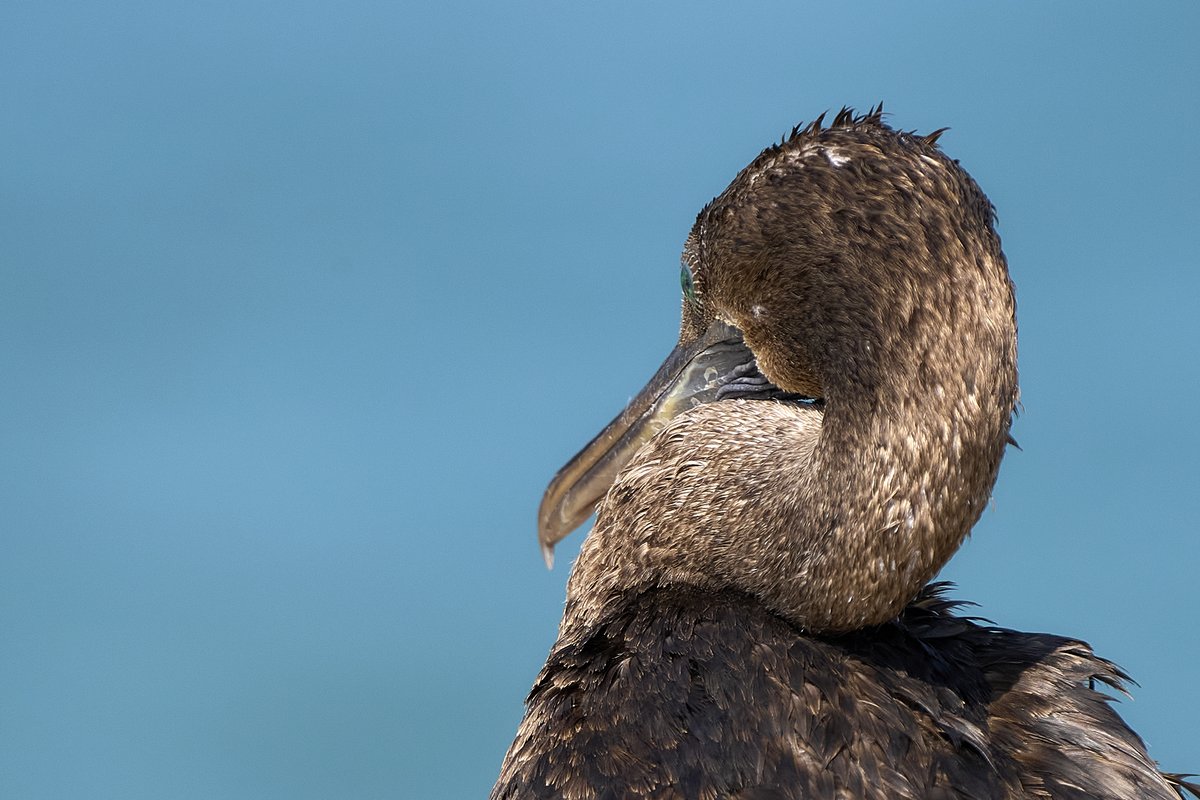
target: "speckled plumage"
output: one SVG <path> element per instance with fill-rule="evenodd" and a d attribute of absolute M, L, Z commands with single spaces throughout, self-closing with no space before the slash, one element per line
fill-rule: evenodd
<path fill-rule="evenodd" d="M 738 393 L 689 388 L 697 399 L 670 405 L 644 393 L 554 479 L 541 512 L 543 545 L 551 546 L 578 516 L 579 499 L 612 482 L 572 573 L 559 639 L 528 700 L 527 710 L 492 798 L 1168 798 L 1178 792 L 1092 684 L 1120 685 L 1123 675 L 1078 641 L 984 627 L 955 615 L 926 585 L 958 547 L 987 503 L 1005 447 L 1017 394 L 1015 302 L 990 203 L 971 178 L 927 138 L 891 130 L 878 109 L 859 118 L 844 110 L 827 129 L 818 121 L 763 152 L 699 216 L 683 252 L 688 277 L 679 346 L 651 386 L 712 341 L 753 358 L 712 383 L 759 387 Z M 631 435 L 651 424 L 649 439 Z"/>
<path fill-rule="evenodd" d="M 857 118 L 842 113 L 830 129 L 812 125 L 760 155 L 700 213 L 684 250 L 699 302 L 684 304 L 681 343 L 697 337 L 716 319 L 740 330 L 762 373 L 781 389 L 824 398 L 824 412 L 815 420 L 793 404 L 777 403 L 793 422 L 771 423 L 780 433 L 749 444 L 746 431 L 762 427 L 765 401 L 715 402 L 687 411 L 669 425 L 678 436 L 659 435 L 637 452 L 609 492 L 573 573 L 565 625 L 595 617 L 611 594 L 668 583 L 688 571 L 687 584 L 746 590 L 807 631 L 844 631 L 893 619 L 955 551 L 987 503 L 1003 453 L 1017 396 L 1015 303 L 990 204 L 970 177 L 926 139 L 892 131 L 875 114 Z M 692 465 L 688 480 L 677 478 L 680 464 Z"/>

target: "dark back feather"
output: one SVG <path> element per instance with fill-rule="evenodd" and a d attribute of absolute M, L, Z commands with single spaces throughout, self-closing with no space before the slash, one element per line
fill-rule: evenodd
<path fill-rule="evenodd" d="M 1182 777 L 1161 775 L 1138 738 L 1112 709 L 1109 697 L 1093 689 L 1095 682 L 1121 688 L 1126 676 L 1079 641 L 988 627 L 954 613 L 935 586 L 912 604 L 898 622 L 838 637 L 808 636 L 739 592 L 702 593 L 688 588 L 658 588 L 633 597 L 598 625 L 556 646 L 529 696 L 527 713 L 491 797 L 495 800 L 519 798 L 851 798 L 858 800 L 918 798 L 1078 798 L 1178 800 Z"/>

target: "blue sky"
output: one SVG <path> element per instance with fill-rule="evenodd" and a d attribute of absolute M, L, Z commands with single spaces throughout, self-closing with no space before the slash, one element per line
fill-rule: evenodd
<path fill-rule="evenodd" d="M 999 625 L 1083 637 L 1142 683 L 1121 709 L 1167 769 L 1200 771 L 1195 511 L 1200 459 L 1196 230 L 1200 230 L 1196 4 L 870 3 L 486 4 L 122 2 L 8 2 L 0 12 L 0 712 L 0 795 L 16 798 L 350 798 L 483 796 L 521 716 L 521 702 L 553 639 L 578 532 L 547 573 L 534 544 L 534 512 L 547 479 L 641 386 L 673 343 L 678 319 L 678 253 L 696 212 L 765 145 L 821 111 L 884 101 L 895 126 L 926 131 L 950 125 L 941 145 L 968 168 L 993 199 L 1018 292 L 1024 408 L 989 511 L 944 574 Z"/>

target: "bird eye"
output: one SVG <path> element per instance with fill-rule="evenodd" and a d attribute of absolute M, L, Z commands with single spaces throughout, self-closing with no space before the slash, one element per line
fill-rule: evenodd
<path fill-rule="evenodd" d="M 686 263 L 681 264 L 680 281 L 682 292 L 685 298 L 694 306 L 698 305 L 693 276 L 691 271 Z"/>

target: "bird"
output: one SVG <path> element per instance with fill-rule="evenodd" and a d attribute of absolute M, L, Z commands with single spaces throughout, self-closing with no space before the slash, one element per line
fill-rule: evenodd
<path fill-rule="evenodd" d="M 539 541 L 549 564 L 557 542 L 596 513 L 570 577 L 559 635 L 535 683 L 490 798 L 727 798 L 771 800 L 790 798 L 1172 798 L 1200 794 L 1188 775 L 1162 772 L 1100 688 L 1124 691 L 1129 677 L 1078 639 L 1004 629 L 965 613 L 945 583 L 930 583 L 963 541 L 989 501 L 1018 404 L 1016 302 L 991 203 L 970 175 L 938 145 L 943 129 L 924 136 L 892 128 L 879 105 L 862 114 L 844 107 L 827 126 L 824 114 L 765 149 L 697 216 L 681 257 L 680 341 L 644 390 L 552 479 L 539 509 Z"/>

